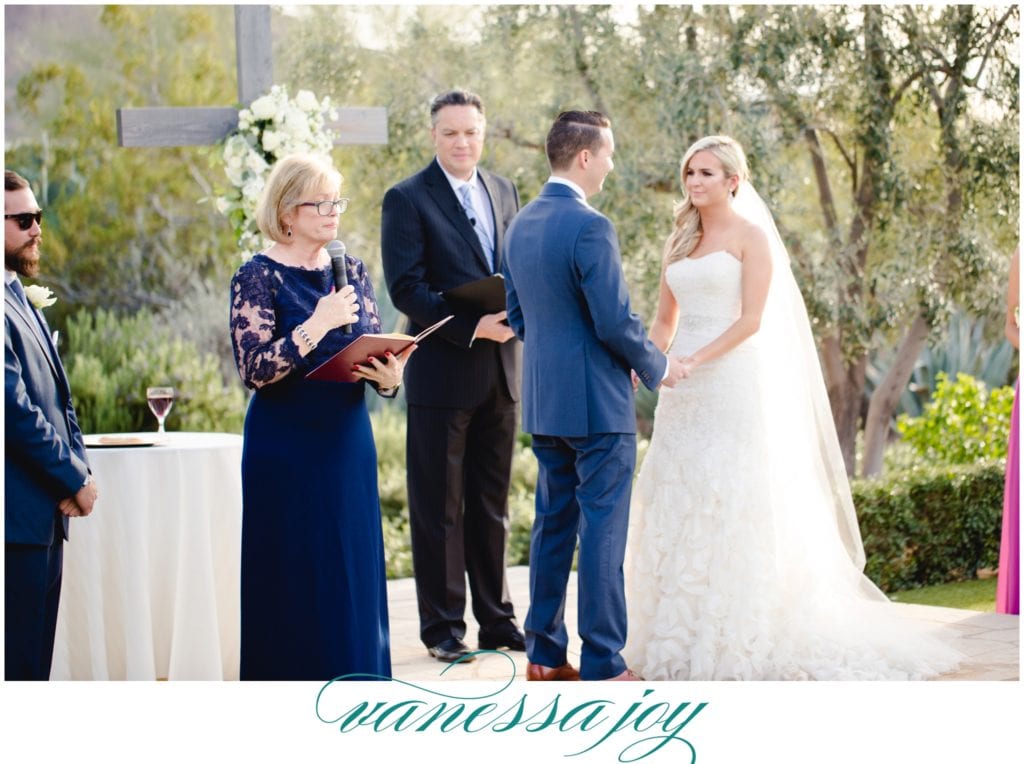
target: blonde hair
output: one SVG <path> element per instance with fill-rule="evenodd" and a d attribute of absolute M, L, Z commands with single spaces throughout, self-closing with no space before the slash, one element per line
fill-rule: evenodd
<path fill-rule="evenodd" d="M 721 163 L 726 177 L 738 176 L 740 183 L 749 179 L 749 172 L 745 154 L 741 145 L 731 137 L 715 135 L 701 138 L 689 148 L 682 159 L 680 170 L 683 198 L 673 209 L 674 227 L 665 244 L 664 255 L 666 266 L 690 255 L 700 242 L 703 232 L 699 211 L 694 207 L 686 189 L 685 178 L 689 163 L 695 154 L 704 151 L 711 152 Z"/>
<path fill-rule="evenodd" d="M 342 175 L 325 160 L 312 155 L 296 154 L 281 159 L 274 166 L 256 206 L 255 219 L 258 228 L 268 238 L 276 242 L 286 242 L 288 237 L 281 219 L 284 213 L 301 202 L 307 201 L 306 197 L 322 189 L 341 189 Z"/>

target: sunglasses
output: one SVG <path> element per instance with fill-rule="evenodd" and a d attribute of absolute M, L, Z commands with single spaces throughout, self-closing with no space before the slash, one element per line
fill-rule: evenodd
<path fill-rule="evenodd" d="M 30 229 L 34 223 L 41 224 L 43 210 L 35 212 L 29 212 L 9 214 L 4 215 L 4 219 L 14 219 L 21 231 L 26 231 Z"/>

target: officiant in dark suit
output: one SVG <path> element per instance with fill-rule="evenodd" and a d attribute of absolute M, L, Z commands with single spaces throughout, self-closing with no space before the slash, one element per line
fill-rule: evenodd
<path fill-rule="evenodd" d="M 68 518 L 89 515 L 98 495 L 89 470 L 85 447 L 72 404 L 68 381 L 44 317 L 28 297 L 19 277 L 35 277 L 39 270 L 42 213 L 27 181 L 13 171 L 5 171 L 4 239 L 5 253 L 5 477 L 5 679 L 10 680 L 45 680 L 49 678 L 62 576 L 62 546 L 68 535 Z"/>
<path fill-rule="evenodd" d="M 387 190 L 382 207 L 382 256 L 387 285 L 394 305 L 408 317 L 411 335 L 452 313 L 455 318 L 423 342 L 406 368 L 408 497 L 421 638 L 433 657 L 450 663 L 467 654 L 465 614 L 467 575 L 481 648 L 525 650 L 524 636 L 517 624 L 506 581 L 505 560 L 508 525 L 508 491 L 516 426 L 521 345 L 504 322 L 505 312 L 482 314 L 447 302 L 441 293 L 500 272 L 504 231 L 520 206 L 513 182 L 478 167 L 486 126 L 482 101 L 473 93 L 455 89 L 437 96 L 431 104 L 431 136 L 437 156 L 426 168 Z"/>

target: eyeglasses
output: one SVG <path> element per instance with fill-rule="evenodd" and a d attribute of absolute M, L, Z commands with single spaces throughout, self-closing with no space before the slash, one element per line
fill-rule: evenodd
<path fill-rule="evenodd" d="M 21 231 L 27 231 L 32 227 L 33 223 L 40 224 L 43 212 L 40 210 L 35 212 L 30 212 L 7 214 L 3 215 L 5 219 L 14 219 L 16 223 Z"/>
<path fill-rule="evenodd" d="M 339 215 L 345 213 L 350 200 L 347 198 L 342 198 L 333 201 L 329 200 L 314 202 L 299 203 L 297 206 L 311 206 L 316 208 L 317 212 L 320 216 L 328 216 L 333 214 L 335 206 Z"/>

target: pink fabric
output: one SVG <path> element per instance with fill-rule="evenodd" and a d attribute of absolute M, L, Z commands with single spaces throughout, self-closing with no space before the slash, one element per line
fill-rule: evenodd
<path fill-rule="evenodd" d="M 1019 464 L 1019 384 L 1018 382 L 1012 414 L 1004 492 L 1004 504 L 996 600 L 996 611 L 1000 613 L 1019 614 L 1020 599 L 1019 594 Z"/>

